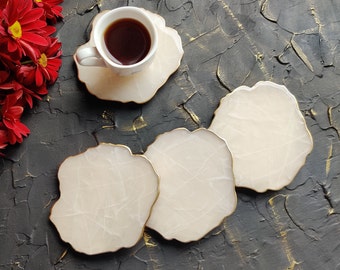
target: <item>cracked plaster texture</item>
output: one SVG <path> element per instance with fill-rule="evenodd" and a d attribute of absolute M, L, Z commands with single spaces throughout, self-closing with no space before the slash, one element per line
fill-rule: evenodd
<path fill-rule="evenodd" d="M 89 0 L 75 1 L 64 0 L 64 20 L 58 24 L 58 36 L 63 44 L 63 65 L 57 82 L 49 90 L 48 96 L 25 114 L 23 121 L 33 132 L 22 144 L 9 148 L 4 159 L 0 159 L 0 269 L 52 269 L 59 270 L 102 269 L 334 269 L 340 269 L 340 139 L 340 45 L 339 1 L 293 0 L 224 0 L 192 1 L 188 0 L 130 1 Z M 167 241 L 151 230 L 146 231 L 136 246 L 113 253 L 91 256 L 81 255 L 60 240 L 56 230 L 48 219 L 51 207 L 59 195 L 57 176 L 58 167 L 66 157 L 79 153 L 101 142 L 126 144 L 136 153 L 143 153 L 159 134 L 181 126 L 191 130 L 209 126 L 221 98 L 240 85 L 251 86 L 261 80 L 269 80 L 286 86 L 297 99 L 314 140 L 314 148 L 305 165 L 289 186 L 279 191 L 260 194 L 243 189 L 237 189 L 238 203 L 235 213 L 202 240 L 187 244 L 180 244 L 175 241 Z M 140 6 L 163 16 L 168 26 L 175 28 L 182 39 L 184 54 L 180 67 L 149 102 L 140 104 L 101 101 L 90 95 L 83 84 L 79 82 L 72 56 L 76 48 L 88 41 L 92 18 L 102 10 L 115 8 L 124 5 Z"/>

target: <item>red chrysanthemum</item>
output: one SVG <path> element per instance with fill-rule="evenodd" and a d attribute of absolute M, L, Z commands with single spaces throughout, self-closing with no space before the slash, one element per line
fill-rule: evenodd
<path fill-rule="evenodd" d="M 17 77 L 22 84 L 36 86 L 36 92 L 42 95 L 47 93 L 46 84 L 51 84 L 55 82 L 58 77 L 58 71 L 60 67 L 62 62 L 60 58 L 61 52 L 60 48 L 62 44 L 55 38 L 51 38 L 51 45 L 48 47 L 41 53 L 39 58 L 34 62 L 28 63 L 19 67 L 17 73 Z"/>
<path fill-rule="evenodd" d="M 27 103 L 31 109 L 33 106 L 33 98 L 35 98 L 41 100 L 41 97 L 35 92 L 29 89 L 20 83 L 14 80 L 10 81 L 10 82 L 0 85 L 0 90 L 8 91 L 8 95 L 14 95 L 17 97 L 17 101 L 21 106 L 25 106 Z"/>
<path fill-rule="evenodd" d="M 24 110 L 23 106 L 17 105 L 18 101 L 17 96 L 12 94 L 13 95 L 7 95 L 2 105 L 1 111 L 3 124 L 7 129 L 7 136 L 9 144 L 14 144 L 18 142 L 20 143 L 23 141 L 23 137 L 25 137 L 31 132 L 20 120 L 22 114 Z"/>
<path fill-rule="evenodd" d="M 36 74 L 36 80 L 37 86 L 42 86 L 42 81 L 46 80 L 45 81 L 50 84 L 55 82 L 58 76 L 58 71 L 61 66 L 62 62 L 60 58 L 61 54 L 61 43 L 55 38 L 51 38 L 51 44 L 45 51 L 41 53 L 40 57 L 38 60 L 38 62 Z"/>
<path fill-rule="evenodd" d="M 0 151 L 5 149 L 8 144 L 9 140 L 8 139 L 7 132 L 8 134 L 7 129 L 1 121 L 0 124 Z M 0 157 L 2 157 L 5 155 L 0 152 Z"/>
<path fill-rule="evenodd" d="M 64 1 L 62 0 L 34 0 L 35 6 L 39 7 L 44 9 L 45 13 L 45 17 L 49 20 L 54 24 L 55 24 L 58 18 L 62 18 L 63 17 L 62 12 L 62 7 L 58 5 Z"/>
<path fill-rule="evenodd" d="M 41 19 L 44 14 L 44 10 L 41 8 L 33 8 L 33 4 L 32 1 L 15 0 L 9 0 L 5 8 L 2 12 L 3 19 L 0 28 L 0 34 L 6 39 L 7 45 L 7 49 L 10 54 L 16 55 L 20 58 L 25 54 L 34 60 L 39 54 L 38 46 L 47 46 L 48 44 L 46 33 L 44 29 L 47 25 L 46 21 Z"/>
<path fill-rule="evenodd" d="M 17 77 L 23 79 L 22 83 L 26 85 L 35 85 L 39 88 L 46 84 L 46 83 L 50 84 L 55 82 L 58 76 L 58 71 L 61 65 L 62 61 L 60 58 L 61 52 L 60 47 L 61 49 L 61 44 L 57 38 L 50 38 L 50 45 L 46 49 L 42 51 L 39 58 L 34 62 L 26 65 L 22 65 L 18 70 Z"/>
<path fill-rule="evenodd" d="M 0 0 L 0 158 L 4 156 L 1 152 L 9 144 L 21 143 L 24 137 L 28 136 L 30 131 L 20 120 L 23 112 L 26 106 L 33 107 L 34 98 L 40 100 L 42 96 L 48 93 L 47 86 L 55 82 L 58 76 L 58 71 L 61 65 L 61 44 L 57 38 L 52 37 L 56 30 L 51 24 L 56 23 L 57 19 L 62 17 L 62 7 L 58 6 L 64 0 Z"/>

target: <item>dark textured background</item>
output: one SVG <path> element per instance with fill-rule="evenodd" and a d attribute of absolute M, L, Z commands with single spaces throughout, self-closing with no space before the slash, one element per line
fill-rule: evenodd
<path fill-rule="evenodd" d="M 340 0 L 195 0 L 123 1 L 65 0 L 63 4 L 65 19 L 58 24 L 58 36 L 63 43 L 63 64 L 58 81 L 50 90 L 48 96 L 31 111 L 26 112 L 23 120 L 31 130 L 31 135 L 22 144 L 8 148 L 6 159 L 0 159 L 0 269 L 46 270 L 51 269 L 79 270 L 148 269 L 317 269 L 340 269 L 340 76 Z M 246 190 L 237 190 L 238 202 L 236 212 L 202 240 L 187 244 L 164 240 L 153 231 L 147 230 L 142 240 L 133 248 L 91 257 L 80 254 L 61 241 L 56 230 L 48 219 L 51 206 L 59 197 L 57 174 L 58 166 L 68 156 L 80 153 L 100 142 L 125 143 L 136 153 L 142 153 L 157 135 L 177 127 L 186 127 L 191 130 L 209 126 L 220 98 L 242 84 L 251 86 L 260 80 L 269 80 L 286 85 L 297 98 L 314 140 L 314 150 L 292 184 L 280 191 L 260 194 Z M 92 18 L 102 10 L 115 8 L 124 5 L 143 7 L 164 17 L 168 26 L 175 28 L 181 36 L 185 53 L 181 65 L 151 101 L 141 105 L 102 101 L 89 94 L 83 84 L 79 82 L 72 56 L 78 46 L 87 42 Z"/>

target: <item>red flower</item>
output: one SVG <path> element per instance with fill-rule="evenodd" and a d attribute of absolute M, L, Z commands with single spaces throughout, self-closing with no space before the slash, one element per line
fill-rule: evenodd
<path fill-rule="evenodd" d="M 8 133 L 6 128 L 2 122 L 0 122 L 0 151 L 5 149 L 8 144 L 8 138 L 7 133 Z M 2 157 L 5 155 L 0 152 L 0 157 Z"/>
<path fill-rule="evenodd" d="M 25 85 L 30 85 L 34 84 L 39 88 L 46 84 L 46 83 L 50 84 L 55 82 L 58 76 L 58 71 L 61 65 L 62 61 L 60 58 L 61 54 L 61 44 L 57 38 L 50 38 L 51 45 L 41 52 L 40 56 L 34 63 L 30 63 L 26 65 L 22 65 L 19 69 L 17 73 L 17 78 L 22 78 Z"/>
<path fill-rule="evenodd" d="M 57 19 L 57 18 L 61 18 L 63 17 L 62 12 L 62 7 L 58 5 L 64 1 L 62 0 L 34 0 L 35 6 L 39 7 L 44 9 L 45 13 L 45 17 L 49 20 L 54 24 L 56 23 Z"/>
<path fill-rule="evenodd" d="M 22 0 L 9 0 L 5 8 L 2 12 L 3 21 L 0 27 L 0 35 L 6 38 L 8 53 L 16 55 L 20 58 L 24 55 L 28 55 L 31 59 L 35 59 L 39 55 L 38 46 L 47 46 L 48 44 L 45 34 L 44 27 L 46 27 L 47 23 L 41 19 L 44 13 L 43 8 L 33 8 L 33 4 L 32 1 Z"/>
<path fill-rule="evenodd" d="M 51 45 L 42 53 L 41 54 L 39 60 L 38 58 L 38 63 L 36 73 L 36 80 L 37 86 L 41 86 L 42 84 L 43 79 L 45 79 L 47 83 L 54 83 L 56 80 L 58 76 L 58 71 L 60 67 L 62 62 L 60 58 L 61 54 L 61 43 L 55 38 L 51 38 Z"/>
<path fill-rule="evenodd" d="M 4 127 L 6 127 L 8 132 L 7 134 L 8 140 L 10 144 L 14 144 L 17 142 L 21 143 L 23 140 L 23 136 L 26 137 L 31 131 L 22 123 L 20 121 L 21 116 L 24 110 L 22 106 L 17 105 L 18 100 L 16 95 L 7 95 L 1 108 L 2 120 Z"/>
<path fill-rule="evenodd" d="M 42 95 L 48 94 L 47 85 L 55 82 L 58 76 L 58 71 L 61 65 L 61 44 L 57 38 L 52 37 L 56 30 L 51 24 L 56 23 L 57 19 L 62 17 L 62 7 L 57 5 L 64 1 L 62 0 L 0 0 L 0 158 L 4 156 L 1 152 L 9 144 L 21 143 L 30 131 L 20 120 L 24 110 L 27 105 L 32 109 L 34 99 L 40 100 Z"/>
<path fill-rule="evenodd" d="M 29 85 L 33 85 L 35 82 L 35 66 L 33 66 L 33 62 L 30 61 L 29 63 L 25 64 L 22 65 L 18 67 L 16 72 L 16 76 L 21 84 L 29 86 Z"/>
<path fill-rule="evenodd" d="M 27 103 L 31 109 L 33 106 L 33 97 L 39 99 L 40 101 L 41 97 L 38 94 L 27 88 L 23 85 L 16 81 L 12 80 L 13 81 L 0 85 L 0 90 L 3 90 L 8 91 L 8 95 L 15 95 L 17 99 L 17 102 L 21 104 L 23 106 Z"/>

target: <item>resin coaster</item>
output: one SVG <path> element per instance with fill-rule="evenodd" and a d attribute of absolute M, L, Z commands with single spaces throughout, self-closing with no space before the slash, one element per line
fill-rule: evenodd
<path fill-rule="evenodd" d="M 236 186 L 253 189 L 260 193 L 269 190 L 278 190 L 291 183 L 300 169 L 305 163 L 306 158 L 313 148 L 313 141 L 302 114 L 299 109 L 297 100 L 285 86 L 266 81 L 267 82 L 258 82 L 254 87 L 240 86 L 222 99 L 219 106 L 215 112 L 214 118 L 209 129 L 225 140 L 233 157 L 233 168 Z"/>

